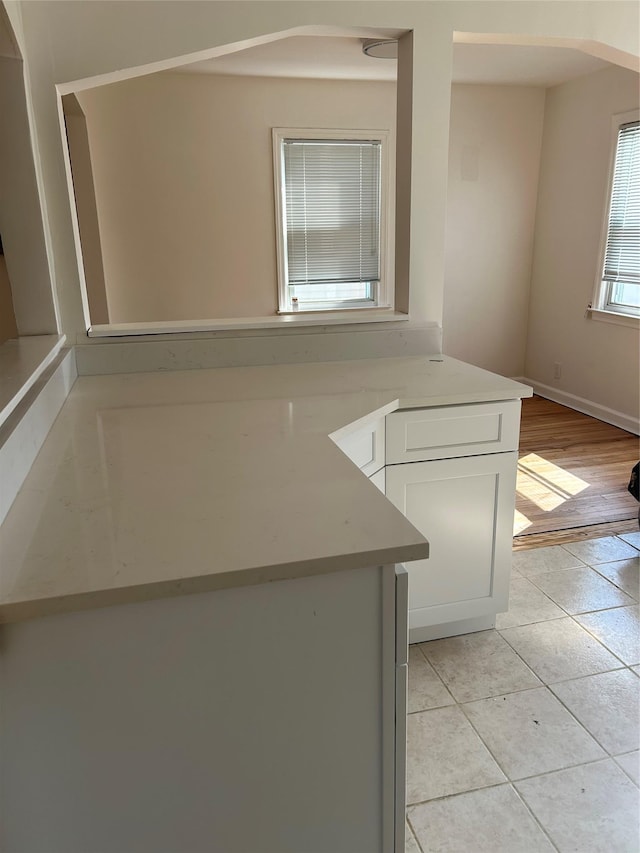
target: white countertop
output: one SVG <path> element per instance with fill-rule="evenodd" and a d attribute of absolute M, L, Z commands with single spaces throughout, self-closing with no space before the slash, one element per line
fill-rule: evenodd
<path fill-rule="evenodd" d="M 425 357 L 79 377 L 0 530 L 0 621 L 6 622 L 53 613 L 199 591 L 227 588 L 307 575 L 423 558 L 429 549 L 425 540 L 327 437 L 348 425 L 399 409 L 518 398 L 532 394 L 529 387 L 448 358 Z"/>
<path fill-rule="evenodd" d="M 36 335 L 7 340 L 0 347 L 0 425 L 2 425 L 37 380 L 44 370 L 54 359 L 65 343 L 65 337 L 56 335 Z"/>

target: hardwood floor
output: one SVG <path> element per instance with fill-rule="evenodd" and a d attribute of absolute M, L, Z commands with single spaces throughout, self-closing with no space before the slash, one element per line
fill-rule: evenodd
<path fill-rule="evenodd" d="M 540 397 L 523 400 L 514 531 L 514 546 L 516 550 L 629 531 L 638 529 L 638 503 L 627 490 L 631 469 L 640 457 L 640 442 L 637 436 Z"/>

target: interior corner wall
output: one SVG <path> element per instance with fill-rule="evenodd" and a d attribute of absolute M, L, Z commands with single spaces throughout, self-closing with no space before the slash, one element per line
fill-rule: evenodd
<path fill-rule="evenodd" d="M 390 132 L 389 160 L 394 184 L 396 87 L 394 82 L 292 79 L 161 72 L 77 94 L 87 120 L 105 276 L 111 323 L 267 316 L 277 313 L 276 233 L 272 141 L 272 127 L 386 130 Z M 387 248 L 393 258 L 393 243 Z"/>
<path fill-rule="evenodd" d="M 0 184 L 2 188 L 0 195 L 0 225 L 7 271 L 11 285 L 17 330 L 20 335 L 53 334 L 57 328 L 44 234 L 40 200 L 36 180 L 30 129 L 26 106 L 22 60 L 0 56 Z"/>
<path fill-rule="evenodd" d="M 620 414 L 637 422 L 640 402 L 639 349 L 639 329 L 593 320 L 587 314 L 587 306 L 591 302 L 600 261 L 601 236 L 607 201 L 611 141 L 612 115 L 637 108 L 639 101 L 639 75 L 629 70 L 612 67 L 549 89 L 547 93 L 535 238 L 525 375 L 532 381 Z M 554 363 L 561 364 L 561 380 L 554 379 Z"/>
<path fill-rule="evenodd" d="M 0 40 L 5 48 L 2 53 L 3 56 L 11 56 L 18 58 L 24 55 L 24 35 L 22 21 L 21 8 L 19 0 L 0 0 L 0 5 L 2 8 L 0 11 L 0 28 L 4 30 L 11 29 L 10 35 L 6 32 Z"/>
<path fill-rule="evenodd" d="M 446 354 L 506 376 L 521 376 L 524 370 L 530 282 L 539 166 L 543 125 L 545 90 L 539 87 L 453 84 L 451 106 L 443 326 L 444 332 L 443 349 Z"/>

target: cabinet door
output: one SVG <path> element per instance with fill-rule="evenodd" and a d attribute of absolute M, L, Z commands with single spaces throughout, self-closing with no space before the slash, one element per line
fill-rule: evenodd
<path fill-rule="evenodd" d="M 507 609 L 512 546 L 512 533 L 517 452 L 388 466 L 386 472 L 386 495 L 430 542 L 430 558 L 407 564 L 409 575 L 409 593 L 410 629 L 487 616 Z"/>

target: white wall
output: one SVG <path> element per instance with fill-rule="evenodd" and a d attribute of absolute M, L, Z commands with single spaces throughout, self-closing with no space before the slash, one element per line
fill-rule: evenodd
<path fill-rule="evenodd" d="M 508 86 L 453 85 L 451 107 L 443 328 L 444 332 L 443 348 L 445 353 L 483 368 L 508 376 L 523 375 L 528 318 L 529 292 L 545 94 L 543 88 Z"/>
<path fill-rule="evenodd" d="M 584 40 L 586 47 L 630 63 L 639 51 L 639 10 L 636 2 L 538 2 L 500 3 L 479 1 L 447 3 L 415 2 L 323 2 L 287 3 L 267 2 L 220 3 L 212 2 L 41 2 L 37 0 L 19 5 L 37 142 L 63 328 L 73 339 L 86 340 L 63 159 L 55 85 L 157 61 L 304 26 L 351 27 L 359 32 L 372 27 L 413 30 L 414 51 L 412 107 L 413 115 L 409 132 L 413 150 L 410 209 L 410 306 L 412 322 L 441 321 L 444 284 L 444 247 L 452 40 L 454 31 L 503 34 L 508 41 L 515 35 Z"/>
<path fill-rule="evenodd" d="M 277 312 L 277 286 L 272 127 L 379 129 L 390 131 L 389 163 L 395 164 L 395 83 L 238 77 L 195 74 L 161 73 L 78 93 L 87 121 L 111 323 L 266 316 Z"/>
<path fill-rule="evenodd" d="M 525 372 L 530 380 L 629 417 L 637 422 L 639 406 L 639 334 L 637 329 L 596 321 L 586 316 L 586 308 L 591 299 L 600 261 L 599 253 L 608 182 L 612 115 L 639 106 L 639 74 L 612 67 L 555 87 L 547 91 L 532 278 L 529 328 Z M 562 379 L 553 380 L 554 362 L 562 364 Z"/>

